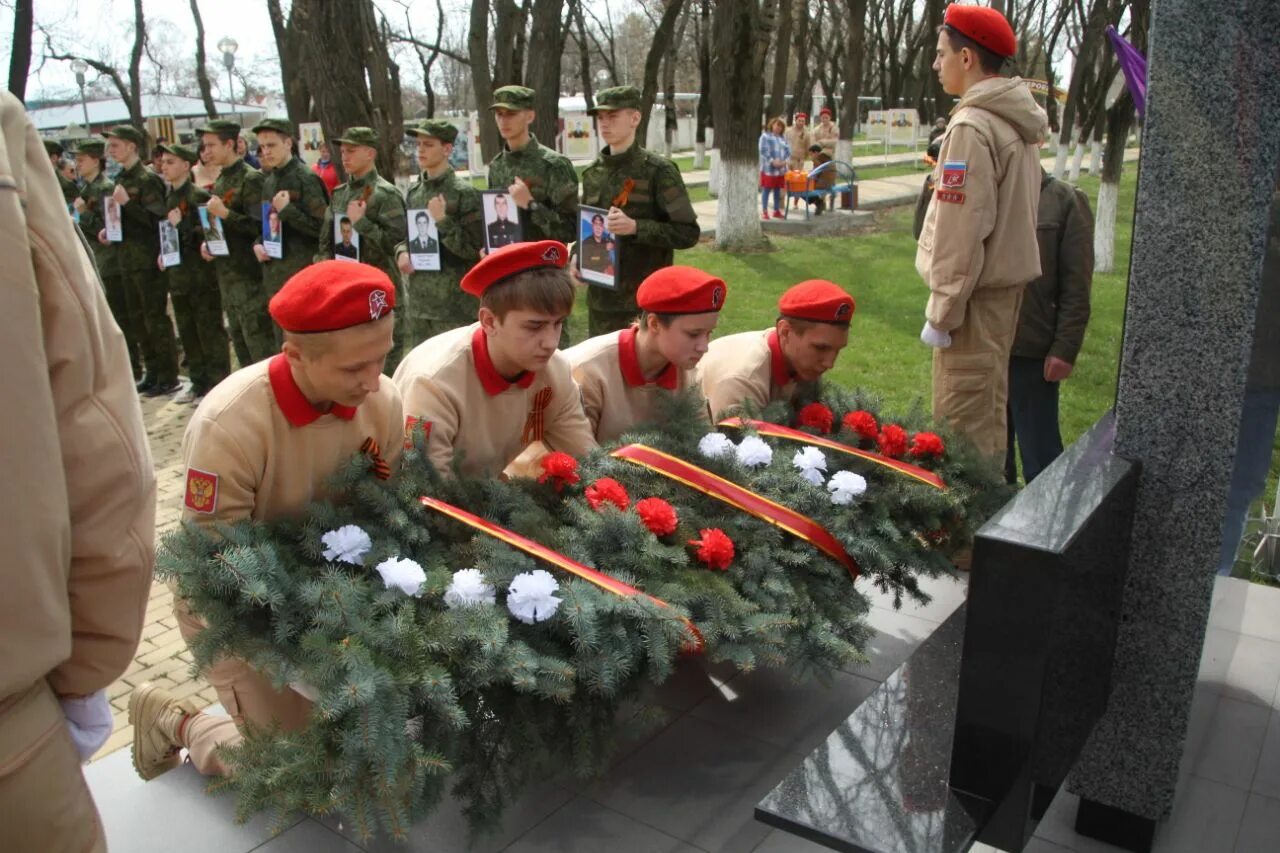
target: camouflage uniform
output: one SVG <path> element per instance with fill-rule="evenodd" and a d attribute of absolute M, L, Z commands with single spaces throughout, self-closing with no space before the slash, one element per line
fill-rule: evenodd
<path fill-rule="evenodd" d="M 98 175 L 78 190 L 78 197 L 84 201 L 84 209 L 79 215 L 79 227 L 91 247 L 111 312 L 125 337 L 135 378 L 140 378 L 142 373 L 141 344 L 146 329 L 135 324 L 135 317 L 129 312 L 124 283 L 115 264 L 113 244 L 103 244 L 98 241 L 98 234 L 106 227 L 102 211 L 102 199 L 113 192 L 114 184 L 101 170 Z M 100 165 L 104 164 L 104 146 L 102 140 L 87 140 L 79 144 L 77 152 L 99 158 Z"/>
<path fill-rule="evenodd" d="M 166 212 L 164 183 L 139 160 L 128 168 L 122 168 L 116 176 L 116 185 L 125 189 L 129 197 L 128 203 L 121 206 L 123 241 L 113 245 L 114 268 L 124 283 L 128 308 L 136 324 L 140 319 L 147 333 L 141 343 L 145 371 L 144 388 L 172 386 L 177 382 L 177 355 L 173 327 L 167 312 L 167 283 L 157 266 L 159 251 L 158 223 Z M 142 134 L 131 126 L 119 126 L 105 133 L 138 144 L 140 153 L 146 142 Z"/>
<path fill-rule="evenodd" d="M 238 158 L 233 164 L 223 167 L 213 187 L 212 195 L 220 197 L 229 210 L 222 224 L 230 255 L 215 257 L 213 262 L 237 360 L 243 366 L 269 357 L 277 351 L 272 323 L 267 308 L 268 297 L 262 279 L 262 271 L 252 248 L 261 231 L 261 201 L 262 174 Z M 216 120 L 197 130 L 197 134 L 239 132 L 239 125 L 226 120 Z"/>
<path fill-rule="evenodd" d="M 375 266 L 387 274 L 396 285 L 396 304 L 403 305 L 404 288 L 400 287 L 401 275 L 396 264 L 395 245 L 408 234 L 405 202 L 396 186 L 382 178 L 374 168 L 359 178 L 348 176 L 348 181 L 335 188 L 320 232 L 316 261 L 334 259 L 333 223 L 336 217 L 345 216 L 349 201 L 364 200 L 367 204 L 365 215 L 352 226 L 359 237 L 359 261 Z M 396 310 L 394 324 L 394 346 L 386 361 L 386 373 L 392 372 L 402 356 L 407 324 L 407 312 Z M 376 147 L 379 140 L 373 129 L 356 127 L 350 129 L 334 143 Z"/>
<path fill-rule="evenodd" d="M 571 244 L 577 239 L 578 176 L 569 159 L 542 145 L 531 133 L 528 143 L 516 151 L 505 146 L 488 166 L 488 186 L 492 189 L 507 189 L 519 176 L 528 186 L 534 202 L 529 208 L 518 210 L 524 241 L 552 239 Z M 495 91 L 493 109 L 530 110 L 534 108 L 534 90 L 519 86 L 506 86 Z"/>
<path fill-rule="evenodd" d="M 407 192 L 407 209 L 425 209 L 432 198 L 442 194 L 446 204 L 446 217 L 436 222 L 440 248 L 440 271 L 415 271 L 407 277 L 409 340 L 415 345 L 428 338 L 476 321 L 479 303 L 477 298 L 461 290 L 460 283 L 463 276 L 475 263 L 483 244 L 483 218 L 480 193 L 469 181 L 459 178 L 451 167 L 434 179 L 423 173 Z M 419 127 L 408 130 L 411 134 L 433 136 L 450 145 L 456 137 L 457 129 L 449 122 L 428 120 Z M 396 256 L 410 250 L 407 238 L 395 247 Z"/>
<path fill-rule="evenodd" d="M 179 335 L 186 355 L 193 391 L 199 397 L 230 374 L 228 337 L 224 327 L 220 294 L 215 270 L 200 257 L 200 248 L 204 236 L 199 217 L 199 207 L 208 203 L 211 197 L 208 192 L 196 186 L 188 179 L 179 186 L 170 189 L 166 197 L 166 210 L 179 210 L 182 216 L 177 226 L 181 258 L 180 264 L 165 269 Z M 194 164 L 199 159 L 192 149 L 178 145 L 162 145 L 159 149 Z"/>
<path fill-rule="evenodd" d="M 635 235 L 617 236 L 616 290 L 593 286 L 588 289 L 589 332 L 592 337 L 629 327 L 637 315 L 636 292 L 640 283 L 652 272 L 673 263 L 674 250 L 695 246 L 700 235 L 696 217 L 679 171 L 673 162 L 634 143 L 624 152 L 614 156 L 607 146 L 584 172 L 582 201 L 584 205 L 608 209 L 623 190 L 625 181 L 630 178 L 634 183 L 621 210 L 638 223 Z M 628 86 L 603 90 L 598 94 L 594 110 L 639 109 L 640 91 Z"/>
<path fill-rule="evenodd" d="M 279 168 L 263 171 L 261 202 L 270 202 L 279 191 L 289 192 L 290 203 L 279 213 L 282 233 L 282 258 L 269 260 L 262 264 L 262 278 L 268 297 L 273 296 L 293 274 L 312 263 L 317 247 L 329 200 L 327 191 L 319 177 L 301 160 L 295 156 Z M 292 124 L 278 119 L 267 119 L 253 128 L 255 134 L 263 130 L 271 130 L 296 140 Z"/>
<path fill-rule="evenodd" d="M 56 166 L 55 171 L 65 201 L 70 205 L 79 194 L 79 189 L 74 181 L 68 180 Z M 45 139 L 42 143 L 50 157 L 57 156 L 61 158 L 64 152 L 63 146 L 56 141 Z"/>

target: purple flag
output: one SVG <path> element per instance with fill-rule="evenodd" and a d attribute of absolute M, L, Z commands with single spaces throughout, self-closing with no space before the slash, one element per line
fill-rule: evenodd
<path fill-rule="evenodd" d="M 1108 25 L 1105 31 L 1115 51 L 1128 88 L 1135 103 L 1136 109 L 1140 117 L 1144 117 L 1146 93 L 1147 63 L 1144 56 L 1117 32 L 1114 26 Z"/>

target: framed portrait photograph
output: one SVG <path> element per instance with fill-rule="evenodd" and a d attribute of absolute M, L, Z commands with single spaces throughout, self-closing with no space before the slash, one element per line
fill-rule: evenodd
<path fill-rule="evenodd" d="M 216 256 L 229 256 L 229 250 L 226 240 L 222 220 L 218 217 L 210 214 L 205 204 L 198 208 L 199 217 L 204 233 L 206 246 L 210 254 Z"/>
<path fill-rule="evenodd" d="M 350 219 L 344 214 L 335 219 L 333 225 L 333 250 L 335 259 L 357 263 L 360 259 L 360 236 Z"/>
<path fill-rule="evenodd" d="M 102 200 L 102 207 L 106 234 L 109 242 L 123 242 L 123 230 L 120 205 L 112 195 L 105 195 Z"/>
<path fill-rule="evenodd" d="M 269 258 L 276 259 L 282 258 L 283 247 L 282 242 L 282 225 L 279 212 L 273 206 L 271 202 L 262 202 L 262 228 L 263 246 L 266 254 Z"/>
<path fill-rule="evenodd" d="M 577 257 L 580 277 L 586 282 L 610 289 L 617 289 L 616 275 L 619 248 L 616 239 L 606 228 L 607 209 L 585 206 L 579 206 L 579 233 Z"/>
<path fill-rule="evenodd" d="M 506 190 L 488 190 L 482 192 L 483 213 L 485 238 L 485 248 L 489 251 L 514 243 L 523 242 L 523 236 L 517 207 Z"/>
<path fill-rule="evenodd" d="M 434 221 L 426 209 L 411 209 L 407 211 L 408 231 L 408 249 L 412 268 L 416 271 L 437 271 L 441 269 L 441 262 L 438 231 Z"/>
<path fill-rule="evenodd" d="M 181 258 L 179 236 L 177 228 L 165 219 L 158 223 L 159 232 L 161 263 L 167 269 L 181 264 Z"/>
<path fill-rule="evenodd" d="M 299 155 L 308 166 L 314 165 L 320 159 L 323 137 L 321 123 L 317 122 L 307 122 L 298 124 L 299 137 L 297 142 Z"/>

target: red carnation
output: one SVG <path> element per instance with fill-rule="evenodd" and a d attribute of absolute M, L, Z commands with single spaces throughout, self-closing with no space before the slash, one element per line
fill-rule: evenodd
<path fill-rule="evenodd" d="M 944 444 L 939 436 L 931 432 L 918 432 L 913 437 L 910 449 L 911 455 L 919 458 L 928 456 L 941 457 L 945 449 Z"/>
<path fill-rule="evenodd" d="M 662 499 L 654 497 L 639 500 L 635 505 L 635 510 L 642 522 L 651 532 L 660 537 L 669 535 L 675 532 L 678 524 L 678 517 L 676 511 L 669 503 Z"/>
<path fill-rule="evenodd" d="M 834 414 L 830 408 L 819 402 L 813 402 L 802 407 L 798 413 L 798 425 L 816 429 L 824 434 L 830 434 L 834 421 Z"/>
<path fill-rule="evenodd" d="M 726 570 L 734 558 L 735 549 L 733 541 L 720 529 L 703 529 L 699 531 L 702 538 L 698 540 L 690 540 L 689 544 L 696 547 L 695 557 L 713 569 Z"/>
<path fill-rule="evenodd" d="M 538 479 L 539 484 L 545 482 L 549 479 L 553 480 L 557 491 L 565 485 L 572 485 L 578 483 L 580 478 L 577 472 L 578 466 L 576 459 L 567 453 L 559 452 L 551 452 L 543 457 L 540 462 L 543 473 Z"/>
<path fill-rule="evenodd" d="M 585 489 L 585 497 L 592 509 L 599 511 L 603 503 L 611 503 L 624 512 L 629 506 L 631 500 L 624 486 L 612 478 L 601 478 Z"/>
<path fill-rule="evenodd" d="M 870 413 L 864 410 L 859 410 L 846 414 L 842 420 L 844 426 L 864 439 L 871 440 L 877 439 L 879 435 L 879 426 L 875 417 Z"/>
<path fill-rule="evenodd" d="M 907 436 L 905 431 L 901 426 L 891 424 L 884 427 L 877 438 L 877 443 L 882 454 L 892 458 L 900 458 L 907 450 Z"/>

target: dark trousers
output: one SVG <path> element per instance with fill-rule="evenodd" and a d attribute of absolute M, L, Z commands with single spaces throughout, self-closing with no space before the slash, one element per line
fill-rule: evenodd
<path fill-rule="evenodd" d="M 1028 484 L 1063 452 L 1063 446 L 1059 426 L 1059 383 L 1046 382 L 1043 377 L 1044 359 L 1011 356 L 1009 362 L 1009 378 L 1007 411 L 1008 437 L 1005 464 L 1006 479 L 1010 483 L 1016 483 L 1015 442 L 1021 458 L 1024 480 Z"/>

